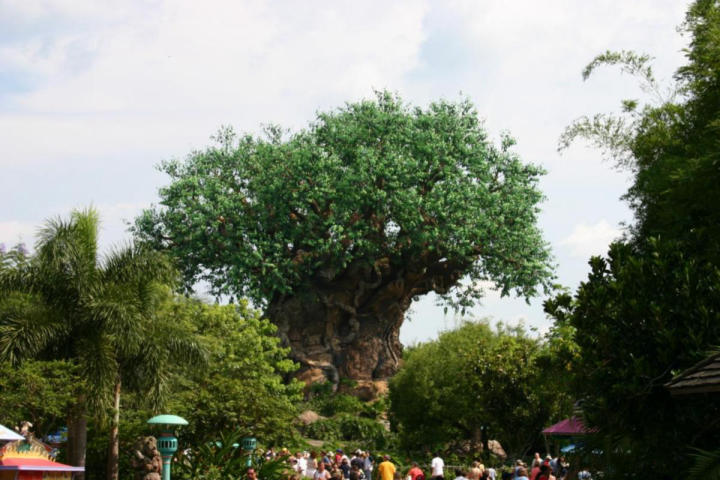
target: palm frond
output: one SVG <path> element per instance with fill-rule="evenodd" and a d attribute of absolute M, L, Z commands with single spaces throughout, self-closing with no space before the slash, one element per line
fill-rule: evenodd
<path fill-rule="evenodd" d="M 26 359 L 35 357 L 53 342 L 61 341 L 67 333 L 67 328 L 54 311 L 38 300 L 35 296 L 18 292 L 14 292 L 6 296 L 0 304 L 0 360 L 10 362 L 14 364 Z"/>
<path fill-rule="evenodd" d="M 690 455 L 694 458 L 694 462 L 689 472 L 690 476 L 694 478 L 702 478 L 706 480 L 720 480 L 720 449 L 710 451 L 698 449 L 692 449 L 696 452 Z"/>

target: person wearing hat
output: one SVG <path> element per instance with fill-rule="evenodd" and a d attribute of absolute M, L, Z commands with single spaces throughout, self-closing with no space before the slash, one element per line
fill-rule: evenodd
<path fill-rule="evenodd" d="M 395 466 L 391 461 L 389 455 L 384 455 L 383 460 L 378 467 L 378 471 L 380 475 L 380 480 L 394 480 L 396 470 Z"/>

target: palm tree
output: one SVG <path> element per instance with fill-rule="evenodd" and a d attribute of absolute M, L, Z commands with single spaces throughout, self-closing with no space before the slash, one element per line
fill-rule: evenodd
<path fill-rule="evenodd" d="M 133 390 L 146 392 L 156 406 L 162 398 L 168 377 L 157 367 L 171 355 L 191 361 L 202 360 L 202 350 L 194 340 L 157 313 L 161 303 L 170 293 L 168 286 L 175 281 L 175 271 L 163 255 L 137 245 L 128 245 L 112 251 L 104 257 L 99 256 L 97 239 L 99 219 L 96 210 L 73 211 L 69 220 L 56 219 L 47 221 L 39 233 L 35 255 L 0 269 L 0 292 L 7 301 L 13 301 L 16 308 L 4 308 L 0 324 L 0 359 L 18 362 L 25 358 L 69 359 L 77 362 L 88 386 L 87 393 L 77 400 L 75 409 L 68 414 L 68 458 L 74 465 L 85 465 L 87 413 L 102 417 L 112 410 L 108 462 L 108 478 L 117 480 L 118 438 L 120 403 L 123 380 Z"/>

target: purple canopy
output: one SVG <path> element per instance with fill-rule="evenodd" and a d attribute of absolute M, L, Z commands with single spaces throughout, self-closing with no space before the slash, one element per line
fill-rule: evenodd
<path fill-rule="evenodd" d="M 581 419 L 577 417 L 570 417 L 572 418 L 565 419 L 545 429 L 541 432 L 546 435 L 568 436 L 577 435 L 583 435 L 592 433 L 596 431 L 595 429 L 589 429 L 585 427 Z"/>

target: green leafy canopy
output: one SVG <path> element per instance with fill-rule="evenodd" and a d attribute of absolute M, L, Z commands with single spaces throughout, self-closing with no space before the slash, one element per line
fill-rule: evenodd
<path fill-rule="evenodd" d="M 464 273 L 474 280 L 492 280 L 507 294 L 514 289 L 519 295 L 532 296 L 538 285 L 546 286 L 551 275 L 550 253 L 535 223 L 542 195 L 537 186 L 542 168 L 522 162 L 511 149 L 514 141 L 505 135 L 499 147 L 490 143 L 472 104 L 467 99 L 456 103 L 440 101 L 425 109 L 410 107 L 388 92 L 377 92 L 377 99 L 348 104 L 334 111 L 321 113 L 307 129 L 285 137 L 280 127 L 267 128 L 266 137 L 238 136 L 229 128 L 221 130 L 213 147 L 191 153 L 185 161 L 165 161 L 160 168 L 171 177 L 171 184 L 160 190 L 161 207 L 145 211 L 136 221 L 134 231 L 140 237 L 170 251 L 181 263 L 189 286 L 199 279 L 209 281 L 215 293 L 247 296 L 260 303 L 298 291 L 319 281 L 330 281 L 356 265 L 453 272 L 444 282 L 435 281 L 430 290 L 446 295 Z M 472 281 L 447 300 L 464 307 L 481 295 Z"/>

